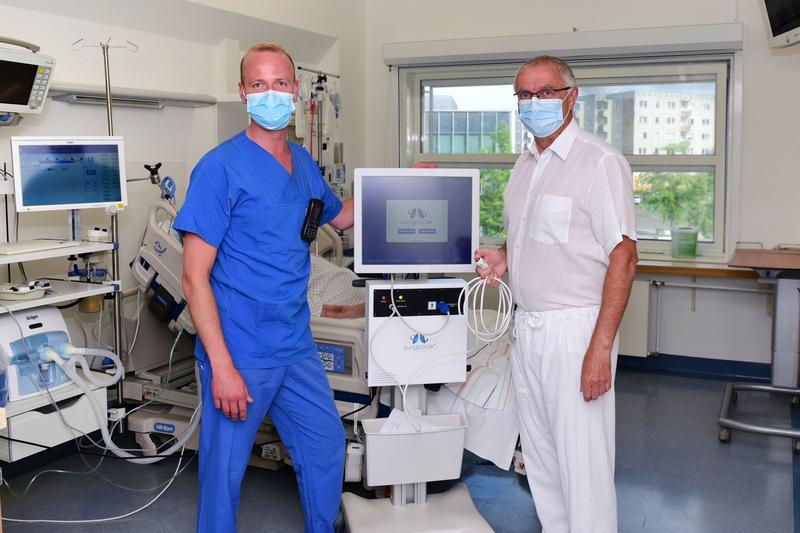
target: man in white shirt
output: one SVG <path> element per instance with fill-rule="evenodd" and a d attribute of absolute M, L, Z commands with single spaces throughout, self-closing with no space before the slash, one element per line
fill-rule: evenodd
<path fill-rule="evenodd" d="M 534 503 L 545 533 L 616 533 L 617 515 L 614 479 L 615 427 L 614 379 L 618 346 L 617 332 L 628 298 L 637 263 L 635 220 L 631 169 L 617 149 L 580 128 L 572 113 L 579 92 L 571 68 L 559 58 L 540 56 L 526 63 L 517 73 L 515 85 L 521 120 L 536 142 L 517 160 L 505 193 L 504 219 L 508 237 L 501 249 L 477 249 L 475 259 L 484 258 L 489 267 L 477 270 L 482 277 L 500 277 L 508 270 L 512 292 L 518 307 L 515 324 L 516 340 L 513 353 L 513 380 L 521 426 L 522 450 Z"/>

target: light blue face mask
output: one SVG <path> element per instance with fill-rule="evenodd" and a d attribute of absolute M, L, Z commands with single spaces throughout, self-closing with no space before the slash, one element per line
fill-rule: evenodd
<path fill-rule="evenodd" d="M 268 130 L 279 130 L 286 127 L 295 110 L 294 99 L 293 93 L 280 92 L 272 90 L 263 92 L 259 92 L 247 94 L 247 110 L 251 118 L 260 126 Z"/>
<path fill-rule="evenodd" d="M 562 107 L 563 99 L 540 99 L 535 97 L 528 100 L 521 100 L 518 105 L 520 122 L 537 138 L 544 138 L 554 133 L 564 122 Z"/>

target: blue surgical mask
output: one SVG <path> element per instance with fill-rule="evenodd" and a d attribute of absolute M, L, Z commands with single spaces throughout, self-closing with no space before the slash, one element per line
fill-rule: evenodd
<path fill-rule="evenodd" d="M 295 109 L 293 93 L 282 92 L 271 90 L 267 90 L 269 91 L 246 94 L 247 102 L 247 110 L 250 116 L 258 125 L 267 130 L 279 130 L 285 128 L 293 114 Z"/>
<path fill-rule="evenodd" d="M 518 105 L 519 111 L 519 117 L 524 126 L 537 138 L 544 138 L 549 136 L 555 132 L 564 122 L 562 107 L 563 100 L 559 99 L 546 99 L 532 98 L 528 100 L 521 100 Z"/>

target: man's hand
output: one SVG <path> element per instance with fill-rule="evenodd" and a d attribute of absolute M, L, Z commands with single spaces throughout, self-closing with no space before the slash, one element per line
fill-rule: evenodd
<path fill-rule="evenodd" d="M 490 287 L 498 287 L 497 279 L 501 278 L 505 273 L 507 269 L 507 262 L 505 248 L 496 249 L 484 248 L 479 248 L 474 255 L 474 260 L 477 261 L 482 258 L 488 265 L 484 268 L 476 267 L 476 273 L 481 277 L 487 279 Z"/>
<path fill-rule="evenodd" d="M 249 395 L 245 382 L 236 368 L 232 365 L 223 365 L 219 368 L 212 367 L 212 381 L 211 386 L 215 407 L 222 410 L 225 416 L 230 418 L 234 421 L 246 420 L 247 416 L 247 403 L 253 403 L 253 399 Z"/>
<path fill-rule="evenodd" d="M 599 398 L 609 390 L 612 385 L 611 362 L 611 349 L 606 349 L 598 348 L 591 343 L 584 356 L 581 375 L 581 385 L 580 389 L 583 394 L 584 400 L 588 402 Z"/>

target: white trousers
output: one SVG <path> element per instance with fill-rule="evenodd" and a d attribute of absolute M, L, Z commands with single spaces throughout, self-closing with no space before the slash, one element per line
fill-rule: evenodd
<path fill-rule="evenodd" d="M 618 345 L 616 340 L 612 352 L 612 389 L 596 400 L 586 403 L 580 390 L 583 358 L 592 336 L 600 307 L 588 307 L 542 312 L 517 311 L 515 328 L 516 338 L 512 358 L 512 376 L 520 422 L 520 436 L 525 467 L 536 510 L 545 533 L 617 533 L 617 510 L 614 480 L 615 448 L 615 400 L 613 384 L 616 368 Z"/>

